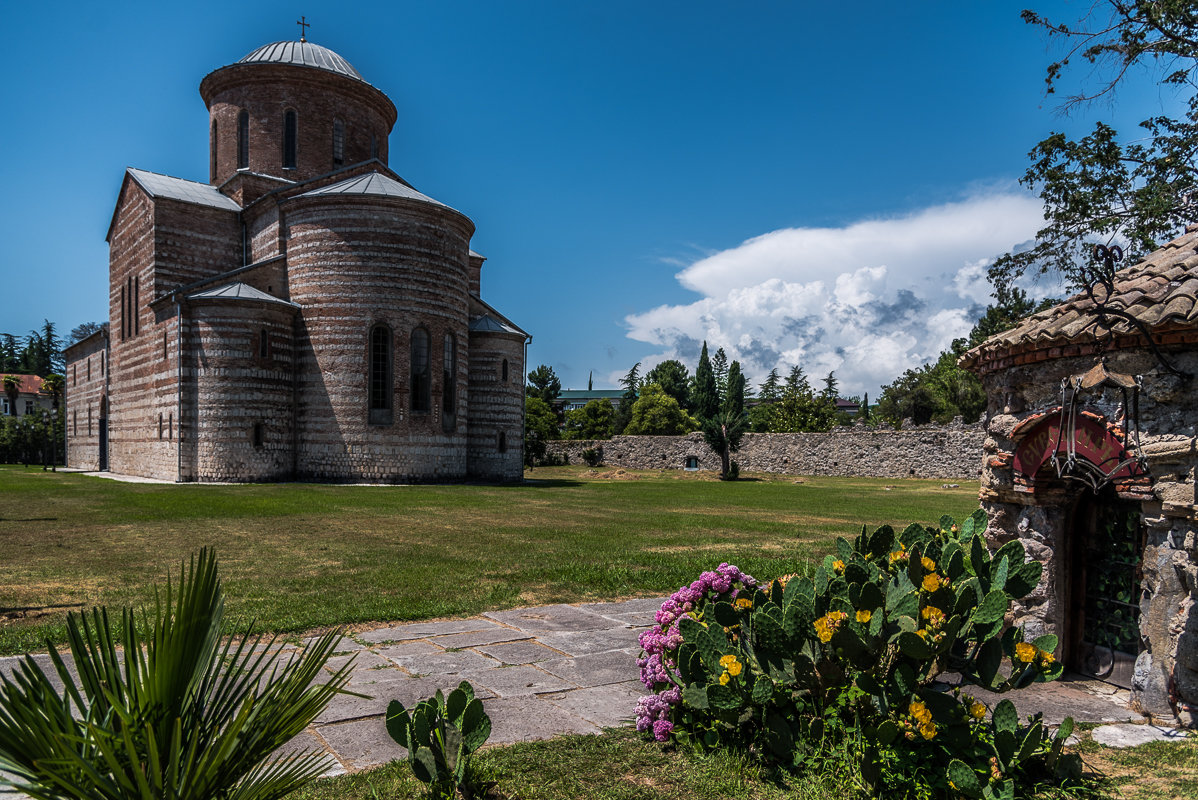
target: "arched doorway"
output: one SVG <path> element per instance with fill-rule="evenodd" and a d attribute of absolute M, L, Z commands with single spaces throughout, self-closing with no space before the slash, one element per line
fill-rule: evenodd
<path fill-rule="evenodd" d="M 1141 565 L 1145 536 L 1140 503 L 1119 500 L 1110 486 L 1099 492 L 1083 491 L 1074 509 L 1070 526 L 1066 607 L 1067 666 L 1080 673 L 1124 688 L 1131 688 L 1135 662 L 1141 650 L 1140 611 L 1142 569 Z"/>

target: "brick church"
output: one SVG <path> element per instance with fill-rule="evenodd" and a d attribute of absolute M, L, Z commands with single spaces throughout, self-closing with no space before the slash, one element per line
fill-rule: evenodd
<path fill-rule="evenodd" d="M 337 53 L 303 39 L 266 45 L 203 78 L 199 91 L 209 111 L 210 172 L 207 184 L 130 168 L 124 175 L 107 238 L 110 247 L 108 327 L 67 349 L 66 383 L 67 459 L 71 466 L 179 481 L 265 481 L 290 480 L 397 482 L 469 479 L 520 480 L 522 473 L 523 378 L 528 334 L 480 298 L 482 257 L 469 248 L 474 225 L 464 214 L 414 189 L 388 166 L 388 137 L 398 116 L 394 104 Z"/>

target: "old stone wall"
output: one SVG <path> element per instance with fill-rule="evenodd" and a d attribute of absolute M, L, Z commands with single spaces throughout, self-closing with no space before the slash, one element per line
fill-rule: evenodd
<path fill-rule="evenodd" d="M 861 426 L 835 429 L 827 433 L 745 434 L 739 451 L 732 456 L 742 470 L 790 474 L 897 478 L 976 479 L 980 471 L 984 433 L 982 426 L 956 423 L 944 426 L 930 425 L 899 430 Z M 700 470 L 719 470 L 720 461 L 697 432 L 684 436 L 618 436 L 608 441 L 558 441 L 549 443 L 549 454 L 568 457 L 571 463 L 583 464 L 582 451 L 589 448 L 601 450 L 606 465 L 637 469 L 686 468 L 688 458 L 697 459 Z"/>
<path fill-rule="evenodd" d="M 107 335 L 101 331 L 65 350 L 66 370 L 63 402 L 67 410 L 66 425 L 67 452 L 66 463 L 69 467 L 97 471 L 100 466 L 100 426 L 106 382 Z"/>
<path fill-rule="evenodd" d="M 470 349 L 469 375 L 468 462 L 469 476 L 486 480 L 519 481 L 523 473 L 522 450 L 523 377 L 524 373 L 523 356 L 524 336 L 505 333 L 472 332 L 469 337 Z"/>

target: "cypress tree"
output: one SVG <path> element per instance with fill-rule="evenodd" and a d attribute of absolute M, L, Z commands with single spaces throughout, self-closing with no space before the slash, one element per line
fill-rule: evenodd
<path fill-rule="evenodd" d="M 719 397 L 716 382 L 708 352 L 706 340 L 704 340 L 698 365 L 695 372 L 695 389 L 691 407 L 694 414 L 701 422 L 713 418 L 719 410 Z"/>
<path fill-rule="evenodd" d="M 727 396 L 728 380 L 728 360 L 724 349 L 720 346 L 710 360 L 716 387 L 718 402 L 722 406 L 725 401 Z"/>
<path fill-rule="evenodd" d="M 727 389 L 722 408 L 728 416 L 741 417 L 744 413 L 746 380 L 743 375 L 739 361 L 733 360 L 728 370 Z"/>

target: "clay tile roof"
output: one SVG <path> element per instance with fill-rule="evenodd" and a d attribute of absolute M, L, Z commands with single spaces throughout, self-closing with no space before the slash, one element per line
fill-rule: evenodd
<path fill-rule="evenodd" d="M 19 389 L 20 394 L 38 394 L 42 393 L 42 379 L 40 376 L 28 374 L 15 374 L 21 379 Z M 2 384 L 3 378 L 11 373 L 4 373 L 0 375 L 0 384 Z"/>
<path fill-rule="evenodd" d="M 1190 226 L 1186 233 L 1150 254 L 1140 263 L 1121 269 L 1116 273 L 1111 308 L 1125 311 L 1152 328 L 1165 326 L 1198 328 L 1198 226 Z M 1097 320 L 1093 314 L 1094 304 L 1084 293 L 1078 293 L 1057 306 L 1030 316 L 1014 328 L 991 337 L 965 354 L 960 363 L 965 369 L 998 358 L 1011 351 L 1029 347 L 1037 348 L 1087 342 L 1093 337 L 1092 329 Z M 1113 334 L 1135 334 L 1138 330 L 1130 323 L 1117 319 L 1113 324 Z"/>

